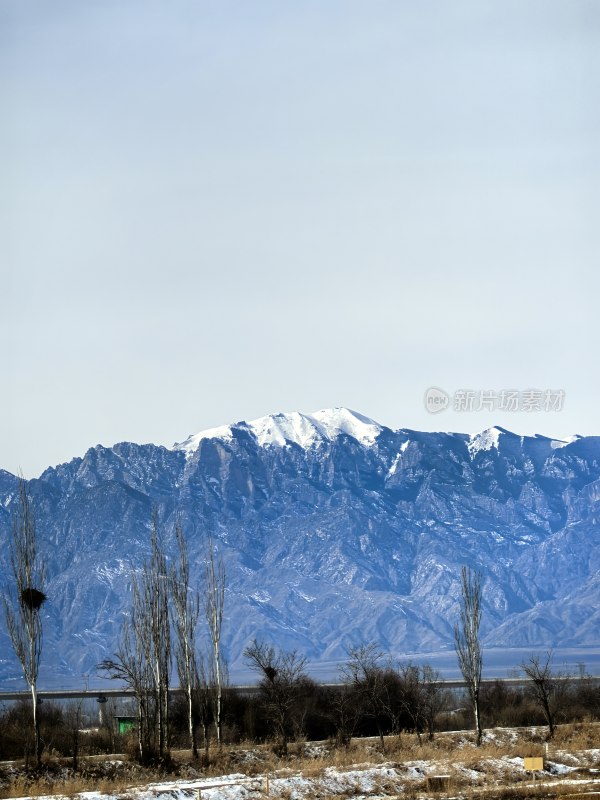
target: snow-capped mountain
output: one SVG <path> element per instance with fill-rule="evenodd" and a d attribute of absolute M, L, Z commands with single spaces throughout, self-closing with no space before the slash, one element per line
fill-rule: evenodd
<path fill-rule="evenodd" d="M 285 413 L 211 429 L 191 436 L 172 448 L 128 443 L 92 448 L 83 457 L 47 470 L 29 484 L 48 570 L 43 679 L 76 683 L 116 647 L 121 616 L 129 605 L 129 577 L 147 551 L 151 510 L 157 507 L 167 547 L 172 547 L 174 520 L 179 515 L 187 534 L 194 574 L 200 580 L 208 535 L 213 538 L 227 566 L 227 586 L 224 643 L 233 672 L 242 665 L 242 649 L 254 636 L 306 653 L 312 662 L 343 660 L 347 645 L 374 640 L 393 655 L 452 647 L 452 628 L 458 608 L 460 566 L 467 563 L 483 572 L 485 611 L 481 628 L 486 646 L 515 647 L 592 646 L 600 641 L 600 437 L 574 437 L 564 442 L 540 436 L 523 437 L 497 426 L 477 435 L 393 430 L 348 409 L 328 409 L 311 414 Z M 8 576 L 8 534 L 18 478 L 0 470 L 0 574 Z M 18 673 L 0 620 L 0 684 L 7 686 Z"/>
<path fill-rule="evenodd" d="M 355 439 L 365 445 L 372 444 L 383 429 L 377 422 L 356 412 L 343 408 L 321 410 L 311 414 L 304 414 L 297 412 L 283 413 L 267 416 L 248 422 L 239 422 L 232 425 L 209 429 L 187 438 L 183 443 L 174 445 L 174 449 L 182 450 L 190 454 L 197 450 L 201 440 L 209 438 L 233 440 L 234 431 L 244 431 L 252 435 L 261 446 L 275 445 L 284 446 L 295 444 L 305 449 L 318 445 L 326 441 L 332 441 L 343 434 Z"/>

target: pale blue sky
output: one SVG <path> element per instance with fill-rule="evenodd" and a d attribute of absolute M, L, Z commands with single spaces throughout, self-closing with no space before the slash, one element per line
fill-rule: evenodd
<path fill-rule="evenodd" d="M 283 410 L 349 406 L 392 427 L 476 431 L 497 423 L 521 433 L 599 434 L 598 321 L 600 226 L 600 5 L 594 0 L 471 0 L 263 2 L 116 0 L 0 0 L 0 237 L 2 369 L 0 467 L 32 476 L 95 445 L 127 440 L 168 444 L 208 427 Z M 422 395 L 430 385 L 455 389 L 564 389 L 567 401 L 561 413 L 425 413 Z"/>

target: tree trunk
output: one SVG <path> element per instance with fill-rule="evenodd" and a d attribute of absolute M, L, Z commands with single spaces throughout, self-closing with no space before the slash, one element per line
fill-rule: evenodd
<path fill-rule="evenodd" d="M 216 714 L 216 720 L 215 718 L 217 741 L 219 749 L 220 751 L 222 748 L 222 731 L 221 710 L 222 696 L 221 679 L 219 663 L 219 655 L 217 655 L 217 691 Z"/>
<path fill-rule="evenodd" d="M 139 758 L 140 764 L 144 764 L 144 755 L 143 732 L 142 726 L 143 724 L 143 717 L 142 704 L 141 699 L 138 698 L 138 724 L 137 728 L 138 740 L 138 744 Z"/>
<path fill-rule="evenodd" d="M 209 731 L 208 726 L 204 720 L 203 724 L 204 746 L 205 763 L 208 767 L 209 759 Z"/>
<path fill-rule="evenodd" d="M 381 726 L 378 721 L 378 726 L 377 724 L 380 742 L 381 750 L 382 753 L 386 752 L 385 751 L 385 742 L 383 730 Z"/>
<path fill-rule="evenodd" d="M 482 730 L 479 705 L 479 700 L 478 695 L 474 700 L 473 706 L 475 722 L 476 734 L 476 745 L 480 746 L 482 738 Z"/>
<path fill-rule="evenodd" d="M 76 728 L 73 732 L 73 745 L 72 766 L 74 771 L 76 772 L 78 768 L 78 760 L 79 738 L 79 732 Z"/>
<path fill-rule="evenodd" d="M 554 737 L 554 733 L 555 729 L 553 716 L 547 696 L 544 694 L 543 698 L 543 702 L 544 710 L 548 726 L 548 739 L 552 739 Z"/>
<path fill-rule="evenodd" d="M 189 684 L 187 688 L 188 712 L 188 720 L 190 743 L 193 758 L 198 759 L 198 752 L 196 736 L 193 713 L 193 695 L 192 688 Z"/>
<path fill-rule="evenodd" d="M 42 752 L 38 712 L 38 704 L 37 689 L 35 683 L 31 684 L 32 704 L 32 711 L 34 734 L 34 741 L 37 769 L 41 768 L 41 756 Z"/>

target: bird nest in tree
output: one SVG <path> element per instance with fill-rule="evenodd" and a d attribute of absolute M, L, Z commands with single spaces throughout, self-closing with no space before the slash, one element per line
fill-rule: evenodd
<path fill-rule="evenodd" d="M 32 610 L 38 610 L 46 599 L 46 595 L 42 592 L 34 588 L 27 588 L 21 591 L 21 603 Z"/>

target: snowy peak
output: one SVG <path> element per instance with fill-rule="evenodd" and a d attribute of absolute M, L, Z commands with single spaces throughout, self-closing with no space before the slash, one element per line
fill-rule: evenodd
<path fill-rule="evenodd" d="M 148 526 L 154 508 L 171 555 L 179 520 L 188 542 L 191 585 L 203 580 L 206 541 L 213 534 L 228 571 L 228 608 L 223 644 L 233 675 L 247 669 L 242 654 L 257 630 L 286 651 L 296 650 L 321 668 L 346 659 L 348 641 L 375 641 L 395 658 L 453 647 L 451 621 L 459 611 L 461 566 L 466 563 L 480 570 L 484 581 L 485 643 L 489 647 L 571 648 L 579 660 L 584 648 L 596 649 L 600 638 L 600 586 L 596 553 L 600 551 L 600 436 L 587 436 L 557 450 L 563 437 L 525 436 L 496 427 L 477 434 L 391 430 L 347 408 L 280 414 L 205 430 L 173 449 L 125 442 L 109 448 L 99 446 L 28 483 L 39 519 L 39 534 L 48 568 L 48 597 L 42 677 L 45 687 L 73 685 L 118 647 L 119 627 L 109 622 L 123 617 L 130 605 L 131 572 L 148 552 Z M 0 541 L 10 538 L 17 478 L 0 470 Z M 0 613 L 0 685 L 10 689 L 19 673 L 18 661 L 1 645 L 9 639 Z M 0 576 L 11 570 L 6 549 L 0 548 Z"/>
<path fill-rule="evenodd" d="M 579 440 L 585 438 L 580 435 L 577 434 L 566 437 L 565 439 L 552 439 L 551 445 L 553 449 L 558 449 L 562 448 Z"/>
<path fill-rule="evenodd" d="M 467 446 L 472 459 L 480 452 L 487 451 L 494 449 L 498 450 L 500 441 L 502 436 L 516 436 L 515 434 L 499 426 L 494 426 L 470 437 Z"/>
<path fill-rule="evenodd" d="M 327 438 L 331 440 L 342 434 L 347 435 L 365 445 L 372 445 L 384 427 L 372 419 L 349 409 L 341 407 L 339 408 L 319 410 L 310 416 L 316 423 L 321 426 Z"/>
<path fill-rule="evenodd" d="M 196 451 L 203 439 L 217 439 L 230 440 L 232 437 L 232 426 L 225 426 L 221 426 L 207 429 L 199 433 L 190 435 L 182 442 L 174 444 L 172 449 L 185 452 L 188 455 Z"/>
<path fill-rule="evenodd" d="M 387 428 L 374 420 L 360 413 L 344 407 L 336 407 L 305 414 L 297 411 L 276 413 L 248 421 L 242 421 L 203 430 L 174 445 L 172 449 L 185 452 L 188 457 L 196 452 L 202 440 L 213 439 L 230 442 L 234 439 L 234 432 L 242 432 L 250 435 L 260 447 L 283 447 L 295 445 L 307 450 L 320 444 L 333 441 L 341 435 L 348 436 L 366 447 L 372 446 L 381 432 Z M 547 442 L 551 449 L 561 448 L 582 437 L 576 436 L 563 440 L 551 439 L 537 434 L 531 437 L 523 437 L 500 426 L 494 426 L 475 434 L 456 434 L 465 440 L 472 461 L 478 454 L 506 447 L 521 447 L 525 441 L 541 443 Z M 400 430 L 411 438 L 427 439 L 431 434 Z"/>
<path fill-rule="evenodd" d="M 284 447 L 293 443 L 306 449 L 325 441 L 332 441 L 343 434 L 355 439 L 364 446 L 372 445 L 383 429 L 379 423 L 359 413 L 346 408 L 323 409 L 310 414 L 303 414 L 296 411 L 265 416 L 248 422 L 244 421 L 229 425 L 212 428 L 190 436 L 184 442 L 175 444 L 173 449 L 183 451 L 190 454 L 196 451 L 202 439 L 215 439 L 232 440 L 234 430 L 247 431 L 253 436 L 261 447 L 270 446 Z"/>

